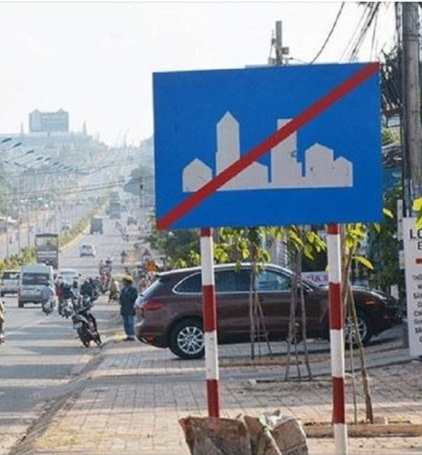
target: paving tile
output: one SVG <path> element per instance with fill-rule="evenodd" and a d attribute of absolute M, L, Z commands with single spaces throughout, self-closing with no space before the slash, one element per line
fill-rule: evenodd
<path fill-rule="evenodd" d="M 207 416 L 207 404 L 204 361 L 182 361 L 174 358 L 168 350 L 157 349 L 139 344 L 128 346 L 124 343 L 116 342 L 108 345 L 104 350 L 104 360 L 91 375 L 86 387 L 75 401 L 60 411 L 45 434 L 36 443 L 37 452 L 45 452 L 53 446 L 57 453 L 75 454 L 79 452 L 108 455 L 137 453 L 144 455 L 184 455 L 189 453 L 178 419 L 191 415 L 202 417 Z M 286 367 L 272 363 L 256 366 L 241 366 L 237 363 L 220 368 L 221 377 L 220 384 L 221 416 L 233 418 L 245 414 L 256 416 L 265 411 L 280 409 L 283 414 L 294 416 L 304 422 L 310 420 L 329 422 L 332 414 L 331 395 L 331 378 L 327 371 L 327 361 L 311 365 L 315 372 L 315 381 L 283 381 Z M 375 415 L 422 423 L 422 363 L 411 362 L 405 349 L 395 349 L 394 359 L 404 363 L 370 369 L 370 381 Z M 422 438 L 391 437 L 387 438 L 349 438 L 349 455 L 378 454 L 411 454 L 422 453 Z M 335 453 L 333 439 L 318 439 L 308 438 L 311 455 Z M 234 345 L 220 349 L 221 359 L 246 359 L 250 348 L 246 345 Z M 358 410 L 358 419 L 364 419 L 364 401 L 359 375 L 356 379 Z M 348 376 L 346 390 L 348 419 L 353 419 L 352 382 Z M 369 365 L 373 359 L 379 363 L 383 355 L 387 364 L 387 355 L 376 353 L 367 357 Z M 275 352 L 284 352 L 280 342 Z"/>

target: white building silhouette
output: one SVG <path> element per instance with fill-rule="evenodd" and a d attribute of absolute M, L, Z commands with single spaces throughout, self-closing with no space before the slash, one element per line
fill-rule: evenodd
<path fill-rule="evenodd" d="M 274 147 L 271 151 L 271 168 L 256 162 L 251 164 L 216 191 L 231 191 L 261 189 L 312 188 L 353 187 L 353 163 L 342 157 L 334 159 L 334 150 L 317 143 L 305 150 L 305 167 L 297 160 L 297 136 L 296 131 Z M 228 111 L 217 124 L 216 128 L 217 140 L 217 145 L 215 169 L 216 169 L 216 176 L 240 159 L 240 136 L 239 123 Z M 188 192 L 196 191 L 213 178 L 213 169 L 197 158 L 196 158 L 184 168 L 182 177 L 183 191 Z M 282 128 L 290 119 L 278 119 L 277 124 L 278 129 Z M 269 180 L 269 170 L 271 176 Z"/>
<path fill-rule="evenodd" d="M 217 124 L 217 142 L 216 165 L 217 175 L 235 162 L 240 159 L 240 143 L 239 124 L 229 111 L 227 112 Z M 268 182 L 268 171 L 267 167 L 259 163 L 253 163 L 246 168 L 234 177 L 226 184 L 219 189 L 222 190 L 255 189 L 267 186 Z"/>
<path fill-rule="evenodd" d="M 196 157 L 189 165 L 184 168 L 183 173 L 182 179 L 183 183 L 183 192 L 192 192 L 196 191 L 200 188 L 205 184 L 212 180 L 213 176 L 212 173 L 212 169 Z"/>

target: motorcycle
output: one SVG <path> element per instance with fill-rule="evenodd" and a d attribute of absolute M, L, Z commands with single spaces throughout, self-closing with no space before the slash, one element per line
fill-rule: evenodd
<path fill-rule="evenodd" d="M 94 316 L 91 311 L 93 304 L 90 298 L 85 295 L 82 299 L 82 303 L 80 308 L 76 309 L 72 317 L 73 328 L 77 333 L 82 343 L 85 347 L 89 347 L 92 340 L 99 346 L 102 344 L 100 335 L 98 331 L 96 321 Z"/>
<path fill-rule="evenodd" d="M 109 289 L 109 283 L 110 279 L 109 275 L 102 274 L 100 278 L 99 289 L 102 294 L 105 294 Z"/>
<path fill-rule="evenodd" d="M 74 309 L 72 301 L 72 299 L 68 298 L 69 299 L 65 299 L 62 303 L 61 309 L 61 313 L 60 314 L 67 319 L 74 313 Z"/>
<path fill-rule="evenodd" d="M 5 308 L 5 303 L 2 301 L 0 301 L 0 344 L 4 342 L 5 340 L 4 327 L 4 323 L 5 319 L 4 316 L 6 311 Z"/>
<path fill-rule="evenodd" d="M 49 300 L 46 300 L 42 302 L 42 311 L 47 315 L 54 311 L 54 301 L 51 297 Z"/>

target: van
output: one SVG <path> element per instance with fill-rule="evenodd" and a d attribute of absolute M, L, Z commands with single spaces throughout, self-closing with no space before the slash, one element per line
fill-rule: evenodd
<path fill-rule="evenodd" d="M 20 267 L 20 280 L 18 298 L 18 307 L 23 308 L 25 303 L 42 303 L 42 289 L 48 281 L 52 286 L 54 283 L 54 272 L 52 267 L 44 264 L 34 264 L 32 265 L 25 265 Z"/>
<path fill-rule="evenodd" d="M 19 284 L 20 270 L 5 270 L 2 275 L 0 283 L 0 296 L 2 297 L 8 294 L 14 294 L 18 293 L 19 288 Z"/>

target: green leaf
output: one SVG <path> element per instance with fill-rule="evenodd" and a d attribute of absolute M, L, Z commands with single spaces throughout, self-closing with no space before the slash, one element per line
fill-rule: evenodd
<path fill-rule="evenodd" d="M 394 219 L 394 216 L 392 211 L 386 208 L 383 208 L 383 211 L 384 215 L 392 219 Z"/>
<path fill-rule="evenodd" d="M 412 211 L 420 212 L 422 208 L 422 198 L 418 198 L 413 201 Z"/>
<path fill-rule="evenodd" d="M 360 256 L 354 256 L 353 259 L 357 262 L 361 263 L 364 266 L 370 270 L 374 270 L 374 268 L 372 264 L 366 257 Z"/>

